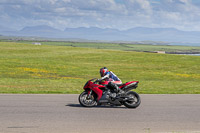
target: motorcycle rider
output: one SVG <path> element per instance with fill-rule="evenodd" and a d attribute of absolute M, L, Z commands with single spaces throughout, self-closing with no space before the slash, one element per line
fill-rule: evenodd
<path fill-rule="evenodd" d="M 111 71 L 107 71 L 109 70 L 105 67 L 104 67 L 100 69 L 101 80 L 100 78 L 99 81 L 106 80 L 106 81 L 110 81 L 107 86 L 108 86 L 109 89 L 112 88 L 116 93 L 114 93 L 112 96 L 112 97 L 116 97 L 116 94 L 117 93 L 123 93 L 123 91 L 116 85 L 118 84 L 122 84 L 122 81 Z"/>

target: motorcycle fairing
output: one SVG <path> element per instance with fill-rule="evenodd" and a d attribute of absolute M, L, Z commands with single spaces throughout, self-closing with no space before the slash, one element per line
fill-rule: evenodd
<path fill-rule="evenodd" d="M 84 87 L 84 88 L 86 91 L 88 87 L 89 88 L 94 91 L 97 95 L 98 96 L 97 101 L 99 101 L 101 99 L 103 91 L 100 89 L 98 88 L 105 88 L 105 86 L 96 84 L 92 84 L 94 83 L 92 81 L 88 81 Z"/>
<path fill-rule="evenodd" d="M 103 92 L 100 88 L 105 88 L 105 84 L 106 85 L 110 82 L 106 81 L 102 82 L 102 85 L 96 84 L 94 84 L 91 80 L 89 81 L 85 84 L 84 89 L 87 90 L 89 88 L 94 91 L 97 95 L 98 96 L 97 101 L 99 101 L 101 99 Z M 136 88 L 136 85 L 140 82 L 138 81 L 129 81 L 131 82 L 126 82 L 126 83 L 120 86 L 119 87 L 119 88 L 124 89 L 128 89 L 134 87 Z M 89 95 L 90 90 L 88 93 Z"/>
<path fill-rule="evenodd" d="M 97 87 L 91 87 L 91 88 L 97 95 L 98 96 L 97 101 L 99 101 L 101 99 L 103 91 L 96 86 Z"/>
<path fill-rule="evenodd" d="M 118 88 L 122 88 L 121 89 L 126 87 L 126 88 L 135 86 L 136 85 L 140 82 L 138 81 L 129 81 L 131 82 L 127 82 Z"/>

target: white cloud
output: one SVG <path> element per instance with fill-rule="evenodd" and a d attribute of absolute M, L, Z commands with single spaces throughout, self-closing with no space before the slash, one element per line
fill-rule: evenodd
<path fill-rule="evenodd" d="M 200 1 L 198 5 L 192 0 L 85 0 L 51 0 L 47 1 L 43 0 L 0 0 L 0 25 L 5 25 L 22 28 L 26 26 L 33 25 L 40 25 L 47 24 L 56 28 L 63 29 L 66 27 L 96 26 L 104 28 L 110 27 L 108 28 L 126 29 L 135 27 L 139 26 L 150 27 L 171 27 L 178 28 L 184 30 L 200 30 Z"/>
<path fill-rule="evenodd" d="M 56 11 L 54 12 L 61 13 L 65 13 L 66 12 L 66 8 L 62 7 L 61 8 L 57 8 L 53 9 Z"/>
<path fill-rule="evenodd" d="M 138 3 L 140 3 L 138 4 L 142 7 L 141 8 L 147 11 L 151 11 L 152 9 L 149 1 L 147 0 L 134 0 Z"/>

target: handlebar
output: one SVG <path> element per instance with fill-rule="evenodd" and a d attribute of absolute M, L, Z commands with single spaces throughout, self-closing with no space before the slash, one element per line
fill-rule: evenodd
<path fill-rule="evenodd" d="M 96 79 L 94 82 L 94 84 L 101 82 L 103 80 Z"/>
<path fill-rule="evenodd" d="M 93 83 L 95 84 L 101 82 L 102 80 L 96 78 L 89 80 L 91 81 L 95 80 Z"/>

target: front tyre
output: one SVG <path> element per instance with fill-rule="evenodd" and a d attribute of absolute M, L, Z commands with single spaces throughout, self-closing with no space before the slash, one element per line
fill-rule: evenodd
<path fill-rule="evenodd" d="M 141 101 L 140 97 L 136 92 L 130 91 L 126 94 L 129 98 L 128 100 L 124 102 L 124 105 L 128 108 L 136 108 L 140 105 Z"/>
<path fill-rule="evenodd" d="M 84 107 L 93 107 L 97 105 L 97 103 L 93 95 L 92 94 L 89 98 L 88 95 L 88 93 L 86 91 L 82 92 L 79 96 L 79 103 Z"/>

